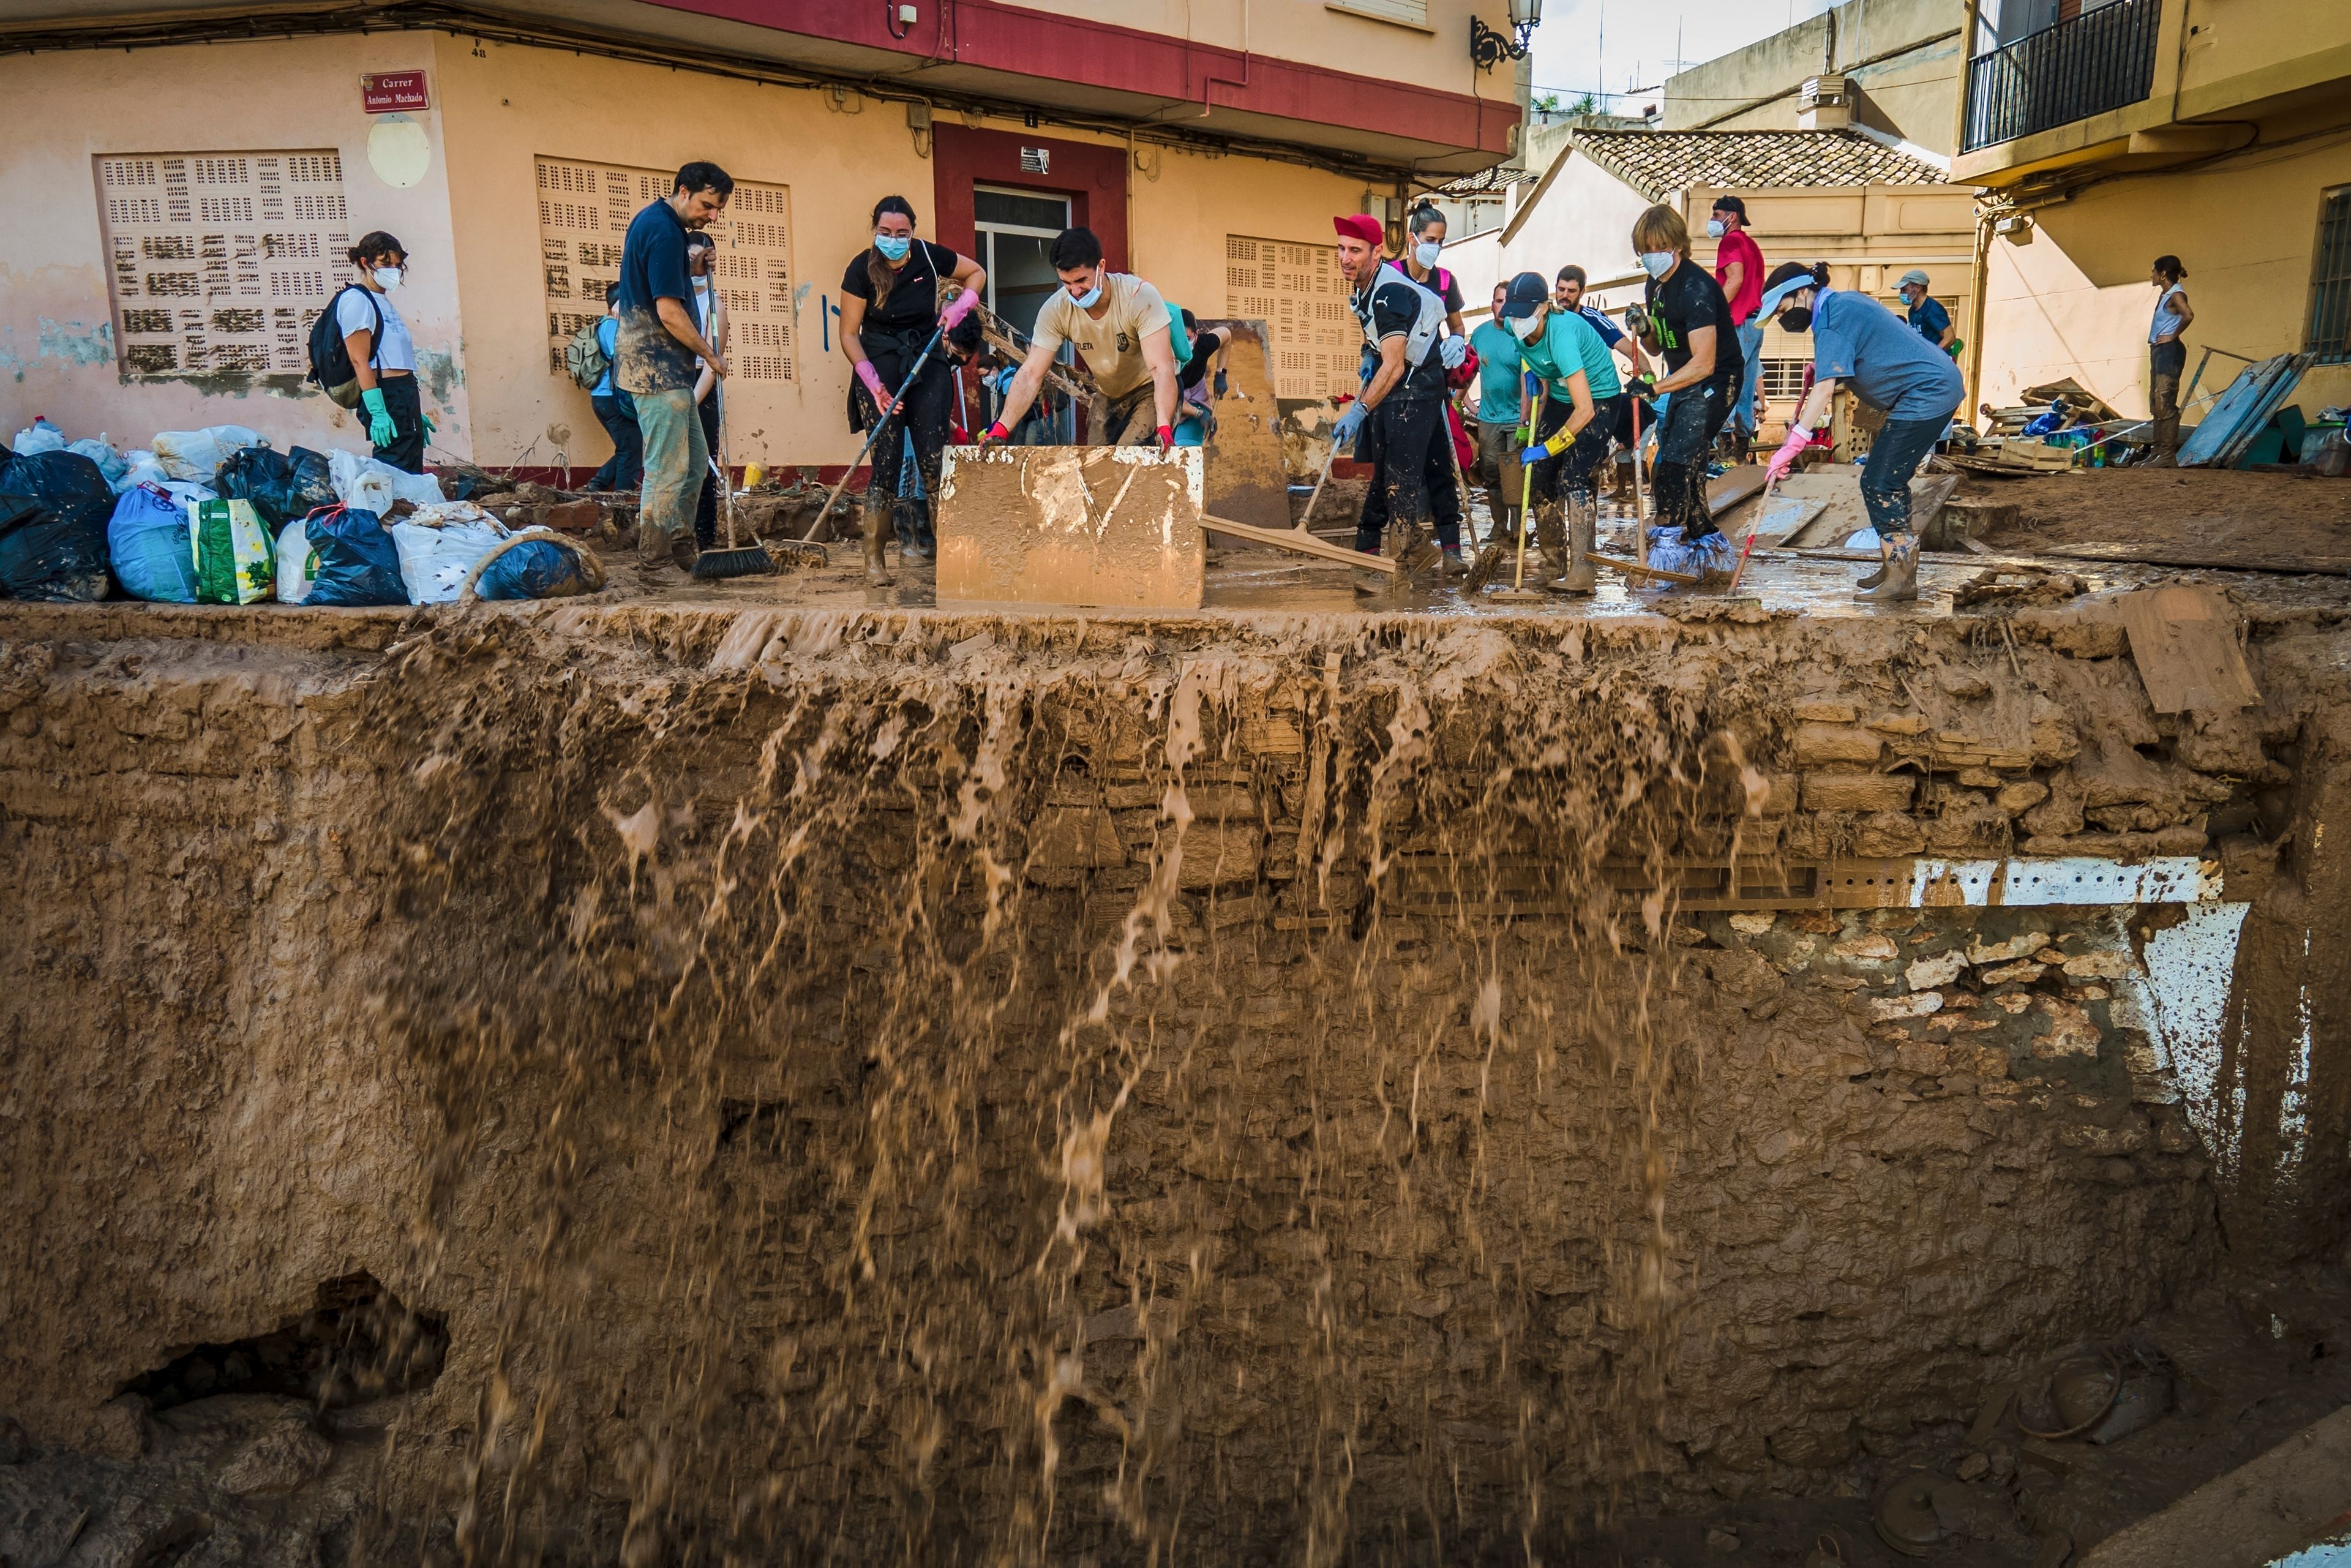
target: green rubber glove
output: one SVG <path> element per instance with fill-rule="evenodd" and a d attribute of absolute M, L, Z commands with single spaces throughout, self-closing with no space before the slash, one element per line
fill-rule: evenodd
<path fill-rule="evenodd" d="M 437 432 L 437 425 L 429 414 L 421 414 L 422 428 L 425 435 L 429 437 Z"/>
<path fill-rule="evenodd" d="M 369 436 L 373 444 L 379 447 L 390 446 L 397 437 L 396 426 L 388 410 L 381 389 L 371 389 L 362 392 L 362 404 L 369 416 Z"/>

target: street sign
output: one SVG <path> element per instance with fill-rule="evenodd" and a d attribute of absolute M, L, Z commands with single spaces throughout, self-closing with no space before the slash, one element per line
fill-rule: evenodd
<path fill-rule="evenodd" d="M 425 71 L 414 70 L 361 76 L 363 111 L 370 114 L 430 109 L 429 89 Z"/>

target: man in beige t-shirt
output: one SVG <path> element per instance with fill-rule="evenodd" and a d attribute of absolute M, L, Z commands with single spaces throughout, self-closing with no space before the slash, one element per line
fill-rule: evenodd
<path fill-rule="evenodd" d="M 1039 395 L 1049 368 L 1064 342 L 1074 344 L 1108 404 L 1105 417 L 1093 421 L 1092 437 L 1099 444 L 1135 445 L 1149 438 L 1155 427 L 1161 449 L 1171 447 L 1178 394 L 1168 309 L 1159 291 L 1146 280 L 1106 269 L 1099 239 L 1087 228 L 1067 228 L 1055 239 L 1050 257 L 1063 286 L 1040 308 L 1029 355 L 1007 392 L 998 420 L 982 436 L 983 443 L 1006 441 Z M 1148 426 L 1139 418 L 1147 401 L 1155 418 Z"/>

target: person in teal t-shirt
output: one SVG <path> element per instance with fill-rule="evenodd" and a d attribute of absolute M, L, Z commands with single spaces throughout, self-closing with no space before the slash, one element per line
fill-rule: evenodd
<path fill-rule="evenodd" d="M 1513 486 L 1507 495 L 1501 480 L 1504 457 L 1515 450 L 1523 416 L 1520 341 L 1499 319 L 1508 286 L 1497 284 L 1493 298 L 1494 316 L 1469 333 L 1469 342 L 1479 360 L 1478 402 L 1475 411 L 1476 480 L 1486 488 L 1495 537 L 1510 537 L 1516 530 L 1519 497 Z"/>
<path fill-rule="evenodd" d="M 1544 586 L 1562 592 L 1588 593 L 1596 586 L 1596 574 L 1586 559 L 1595 547 L 1596 514 L 1592 490 L 1592 473 L 1607 455 L 1614 399 L 1621 392 L 1613 355 L 1595 329 L 1576 312 L 1555 308 L 1551 288 L 1540 274 L 1527 272 L 1511 278 L 1499 312 L 1520 344 L 1520 362 L 1538 380 L 1545 394 L 1534 423 L 1534 443 L 1522 451 L 1521 461 L 1534 465 L 1531 490 L 1535 533 L 1548 566 Z M 1562 489 L 1575 504 L 1562 507 Z"/>

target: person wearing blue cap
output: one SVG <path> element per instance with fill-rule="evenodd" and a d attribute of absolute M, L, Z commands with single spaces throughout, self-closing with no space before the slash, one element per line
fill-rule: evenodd
<path fill-rule="evenodd" d="M 1535 441 L 1520 454 L 1521 462 L 1531 465 L 1534 529 L 1546 564 L 1541 585 L 1559 593 L 1591 593 L 1596 586 L 1596 573 L 1588 558 L 1595 547 L 1596 507 L 1591 477 L 1606 455 L 1621 385 L 1611 349 L 1580 311 L 1557 308 L 1552 289 L 1539 273 L 1524 272 L 1510 279 L 1500 316 L 1519 344 L 1519 361 L 1541 390 L 1541 410 L 1534 423 Z"/>
<path fill-rule="evenodd" d="M 1875 436 L 1860 479 L 1863 500 L 1880 541 L 1881 569 L 1860 580 L 1856 599 L 1885 602 L 1916 601 L 1918 546 L 1910 530 L 1909 481 L 1949 423 L 1964 395 L 1963 378 L 1949 357 L 1872 298 L 1828 287 L 1826 265 L 1789 263 L 1777 267 L 1769 278 L 1759 312 L 1776 319 L 1784 331 L 1813 335 L 1815 382 L 1792 421 L 1786 441 L 1769 461 L 1770 484 L 1783 479 L 1827 413 L 1837 384 L 1846 382 L 1863 402 L 1886 412 L 1886 421 Z"/>

